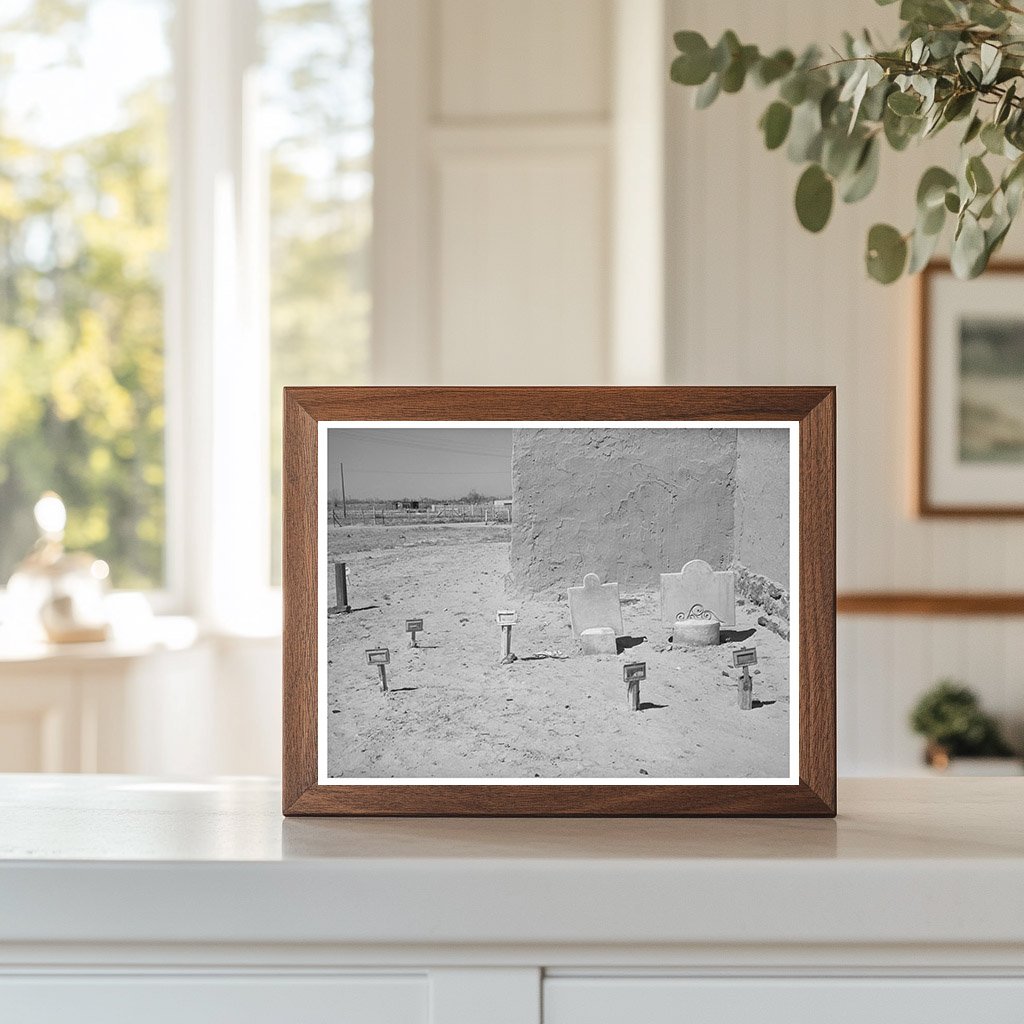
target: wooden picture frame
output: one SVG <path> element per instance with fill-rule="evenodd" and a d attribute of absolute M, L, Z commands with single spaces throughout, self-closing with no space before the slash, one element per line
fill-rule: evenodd
<path fill-rule="evenodd" d="M 830 387 L 473 388 L 383 387 L 351 388 L 309 387 L 284 389 L 283 599 L 284 603 L 283 714 L 283 812 L 287 815 L 419 816 L 832 816 L 836 813 L 835 634 L 835 390 Z M 323 779 L 320 773 L 319 626 L 326 604 L 328 566 L 319 564 L 325 472 L 319 445 L 327 426 L 430 424 L 530 425 L 542 429 L 606 427 L 612 435 L 631 426 L 662 428 L 691 427 L 706 432 L 725 427 L 790 430 L 793 473 L 787 476 L 796 523 L 791 524 L 798 597 L 789 665 L 798 693 L 790 751 L 791 774 L 784 783 L 730 780 L 723 784 L 630 779 L 598 784 L 553 778 L 535 785 L 486 779 L 475 784 L 407 783 L 402 779 Z M 636 648 L 619 657 L 609 670 L 622 674 L 617 662 L 638 661 Z M 495 632 L 493 608 L 480 611 Z M 376 636 L 364 646 L 383 646 Z"/>
<path fill-rule="evenodd" d="M 920 518 L 1003 518 L 1024 516 L 1024 498 L 978 500 L 1000 484 L 991 478 L 994 472 L 979 457 L 977 465 L 966 465 L 958 472 L 954 464 L 952 431 L 957 414 L 951 406 L 957 399 L 953 376 L 957 353 L 951 350 L 949 323 L 950 312 L 982 314 L 996 290 L 1005 288 L 1008 276 L 1022 278 L 1013 284 L 1018 290 L 1024 283 L 1024 261 L 1001 261 L 990 263 L 982 278 L 965 282 L 956 280 L 947 261 L 933 261 L 922 271 L 917 280 L 917 334 L 915 350 L 916 406 L 913 479 L 913 511 Z M 1024 495 L 1024 460 L 1017 466 L 1001 467 L 996 475 L 1019 477 L 1017 488 Z M 1006 287 L 1006 310 L 992 314 L 993 320 L 1009 312 L 1020 300 Z M 962 447 L 965 428 L 962 411 L 958 421 Z M 1024 329 L 1024 314 L 1014 314 Z"/>

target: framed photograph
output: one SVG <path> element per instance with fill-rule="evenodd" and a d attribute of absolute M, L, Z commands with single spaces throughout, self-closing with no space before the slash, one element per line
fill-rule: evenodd
<path fill-rule="evenodd" d="M 917 442 L 916 509 L 920 516 L 1024 516 L 1024 305 L 1020 299 L 1024 285 L 1024 263 L 991 264 L 982 277 L 968 281 L 957 280 L 946 263 L 934 263 L 921 274 L 919 299 L 918 434 Z"/>
<path fill-rule="evenodd" d="M 289 815 L 662 816 L 703 815 L 833 816 L 835 805 L 835 390 L 809 388 L 288 388 L 284 400 L 284 813 Z"/>

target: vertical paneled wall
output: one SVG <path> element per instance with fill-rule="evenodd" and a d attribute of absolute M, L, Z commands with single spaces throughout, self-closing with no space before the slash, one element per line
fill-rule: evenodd
<path fill-rule="evenodd" d="M 606 0 L 381 0 L 376 15 L 380 60 L 393 60 L 403 45 L 419 74 L 406 85 L 416 93 L 394 93 L 395 76 L 378 67 L 377 118 L 385 149 L 378 153 L 379 186 L 390 190 L 377 209 L 385 219 L 375 230 L 378 272 L 387 283 L 377 295 L 418 294 L 414 317 L 399 324 L 392 309 L 379 310 L 375 326 L 376 378 L 381 381 L 459 384 L 560 384 L 605 382 L 609 367 L 611 228 L 612 3 Z M 394 200 L 396 163 L 413 168 L 406 187 L 415 193 L 403 216 Z M 407 280 L 400 280 L 392 257 L 405 255 L 415 233 L 421 259 L 409 258 Z"/>
<path fill-rule="evenodd" d="M 779 152 L 765 152 L 755 123 L 770 98 L 757 89 L 719 98 L 708 111 L 693 111 L 690 91 L 669 85 L 666 104 L 666 274 L 667 360 L 669 382 L 695 384 L 835 384 L 839 390 L 839 581 L 843 590 L 1024 590 L 1024 521 L 920 521 L 909 513 L 912 330 L 914 318 L 913 285 L 907 281 L 884 289 L 865 278 L 862 256 L 866 231 L 873 222 L 887 220 L 910 229 L 917 179 L 924 168 L 947 153 L 951 140 L 940 138 L 901 155 L 885 151 L 878 192 L 854 207 L 839 204 L 826 231 L 814 237 L 798 227 L 791 198 L 799 170 Z M 967 680 L 1008 723 L 1019 741 L 1024 717 L 1024 619 L 845 618 L 839 622 L 840 770 L 848 774 L 899 774 L 916 769 L 921 744 L 906 726 L 907 713 L 921 691 L 943 675 Z M 668 0 L 668 30 L 692 27 L 715 39 L 730 27 L 744 40 L 770 46 L 836 41 L 843 28 L 878 27 L 877 39 L 894 38 L 895 8 L 878 9 L 871 0 L 778 0 L 770 4 L 746 0 Z M 1024 249 L 1019 228 L 1010 235 L 1005 252 L 1019 256 Z"/>

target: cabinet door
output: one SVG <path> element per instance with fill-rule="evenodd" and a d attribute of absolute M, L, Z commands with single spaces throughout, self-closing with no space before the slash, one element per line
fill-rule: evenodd
<path fill-rule="evenodd" d="M 118 1024 L 138 1021 L 147 1024 L 374 1024 L 428 1024 L 428 987 L 425 975 L 303 976 L 218 976 L 177 976 L 9 977 L 0 979 L 0 1020 L 29 1024 L 50 1024 L 69 1020 L 79 1024 Z"/>
<path fill-rule="evenodd" d="M 983 1021 L 987 1024 L 1020 1024 L 1024 1019 L 1024 978 L 893 979 L 807 978 L 782 979 L 616 978 L 580 978 L 556 977 L 547 979 L 544 986 L 544 1024 L 721 1024 L 749 1020 L 764 1024 L 792 1024 L 803 1021 L 827 1024 L 962 1024 L 966 1021 Z"/>

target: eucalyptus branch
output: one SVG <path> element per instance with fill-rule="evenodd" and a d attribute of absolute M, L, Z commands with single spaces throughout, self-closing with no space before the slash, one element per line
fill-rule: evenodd
<path fill-rule="evenodd" d="M 906 232 L 878 223 L 867 233 L 866 268 L 882 284 L 922 269 L 932 257 L 948 220 L 954 221 L 952 267 L 960 277 L 978 276 L 1001 245 L 1024 200 L 1024 39 L 1012 16 L 1024 16 L 1024 10 L 1008 0 L 990 0 L 989 5 L 963 0 L 902 0 L 899 11 L 902 24 L 896 49 L 877 49 L 866 32 L 859 40 L 847 34 L 842 49 L 831 48 L 837 59 L 824 62 L 815 47 L 798 57 L 786 49 L 767 55 L 727 31 L 713 47 L 698 33 L 683 30 L 674 36 L 679 54 L 672 63 L 672 80 L 696 88 L 696 106 L 709 107 L 721 93 L 735 93 L 751 81 L 776 93 L 758 122 L 768 150 L 784 147 L 790 160 L 805 167 L 796 187 L 795 208 L 800 223 L 813 233 L 822 230 L 830 219 L 837 194 L 846 203 L 858 202 L 872 192 L 880 172 L 879 152 L 884 143 L 898 152 L 960 120 L 965 126 L 957 168 L 930 167 L 917 188 L 914 227 Z"/>

